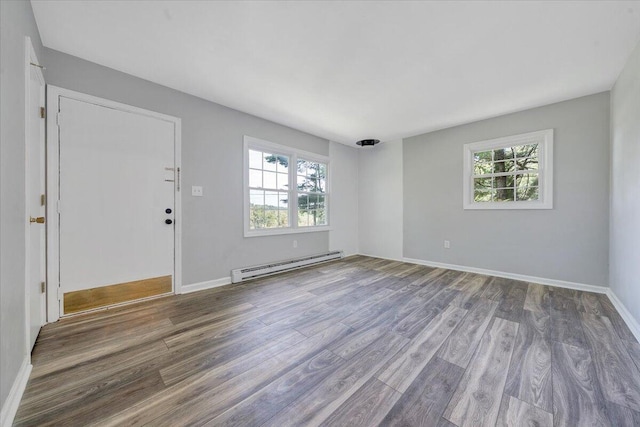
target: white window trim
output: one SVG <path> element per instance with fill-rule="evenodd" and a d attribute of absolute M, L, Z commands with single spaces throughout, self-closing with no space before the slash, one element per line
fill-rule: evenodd
<path fill-rule="evenodd" d="M 243 201 L 244 217 L 244 237 L 252 237 L 330 231 L 331 180 L 330 176 L 330 162 L 329 157 L 282 145 L 261 139 L 245 135 L 243 150 L 243 175 L 244 197 Z M 297 167 L 297 158 L 327 164 L 326 177 L 327 185 L 325 195 L 327 225 L 302 227 L 297 227 L 297 173 L 289 171 L 289 184 L 290 192 L 295 203 L 290 202 L 288 209 L 290 221 L 289 227 L 252 230 L 249 227 L 250 212 L 249 201 L 249 149 L 261 150 L 289 156 L 290 160 L 290 166 Z"/>
<path fill-rule="evenodd" d="M 553 128 L 539 131 L 465 144 L 463 148 L 464 161 L 463 168 L 463 208 L 471 210 L 540 209 L 553 209 Z M 539 201 L 488 202 L 475 202 L 473 191 L 473 153 L 475 152 L 517 145 L 530 141 L 533 137 L 543 139 L 539 146 L 538 170 L 539 176 Z"/>

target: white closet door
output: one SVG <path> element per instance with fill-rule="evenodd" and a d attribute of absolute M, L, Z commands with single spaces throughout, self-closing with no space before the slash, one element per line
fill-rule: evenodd
<path fill-rule="evenodd" d="M 41 116 L 41 108 L 44 104 L 44 92 L 45 82 L 41 70 L 36 67 L 29 66 L 29 81 L 27 105 L 27 123 L 28 121 L 26 155 L 28 176 L 27 177 L 27 214 L 30 218 L 28 233 L 28 251 L 27 294 L 29 306 L 29 344 L 32 349 L 42 326 L 45 322 L 46 296 L 42 288 L 45 281 L 46 270 L 45 257 L 45 207 L 44 203 L 45 185 L 45 135 L 44 120 Z M 29 41 L 29 48 L 32 48 Z"/>

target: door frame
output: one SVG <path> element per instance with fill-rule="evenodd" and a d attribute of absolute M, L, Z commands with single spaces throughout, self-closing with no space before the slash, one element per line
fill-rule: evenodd
<path fill-rule="evenodd" d="M 61 316 L 63 312 L 59 270 L 60 263 L 58 202 L 59 198 L 59 143 L 58 114 L 60 110 L 60 98 L 63 97 L 125 112 L 133 113 L 166 121 L 174 124 L 174 165 L 175 171 L 174 200 L 175 223 L 174 232 L 174 253 L 173 294 L 180 294 L 182 285 L 182 236 L 181 165 L 181 119 L 176 117 L 167 115 L 71 90 L 49 85 L 47 85 L 47 127 L 48 131 L 47 142 L 47 214 L 48 221 L 47 234 L 47 300 L 47 318 L 49 322 L 57 321 Z M 65 206 L 60 206 L 63 211 Z"/>
<path fill-rule="evenodd" d="M 31 168 L 35 167 L 42 168 L 42 174 L 45 174 L 45 155 L 46 151 L 45 144 L 45 125 L 44 120 L 40 119 L 40 128 L 41 162 L 44 162 L 37 165 L 33 165 L 29 158 L 28 154 L 31 142 L 30 135 L 30 94 L 31 70 L 35 67 L 38 78 L 41 84 L 40 95 L 42 106 L 43 107 L 45 103 L 45 80 L 41 68 L 37 65 L 33 65 L 39 63 L 30 37 L 26 36 L 25 41 L 25 144 L 25 245 L 25 305 L 26 311 L 25 321 L 26 327 L 26 341 L 27 355 L 31 353 L 30 337 L 31 325 L 30 289 L 31 273 L 30 269 L 31 265 L 31 231 L 34 226 L 30 224 L 29 219 L 31 212 L 31 196 L 30 192 Z M 46 307 L 42 313 L 42 322 L 46 324 Z M 42 261 L 46 264 L 46 244 L 42 250 L 45 257 Z"/>

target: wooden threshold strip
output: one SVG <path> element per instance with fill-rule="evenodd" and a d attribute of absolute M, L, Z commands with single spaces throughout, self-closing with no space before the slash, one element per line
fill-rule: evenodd
<path fill-rule="evenodd" d="M 83 290 L 70 292 L 64 294 L 64 314 L 71 314 L 121 303 L 168 293 L 172 291 L 172 275 L 164 276 L 134 281 Z"/>

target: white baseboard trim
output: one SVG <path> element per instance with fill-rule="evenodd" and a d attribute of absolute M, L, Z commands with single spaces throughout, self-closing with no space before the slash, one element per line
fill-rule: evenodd
<path fill-rule="evenodd" d="M 394 261 L 405 262 L 414 263 L 410 261 L 407 261 L 407 259 L 401 257 L 399 258 L 380 256 L 378 255 L 373 255 L 365 253 L 359 253 L 358 255 L 374 258 L 387 260 Z"/>
<path fill-rule="evenodd" d="M 557 287 L 604 294 L 608 294 L 609 288 L 604 286 L 598 286 L 558 280 L 505 272 L 465 266 L 435 262 L 409 258 L 404 258 L 404 262 L 440 268 L 455 270 L 499 277 L 546 285 Z"/>
<path fill-rule="evenodd" d="M 6 399 L 3 403 L 0 412 L 0 427 L 7 427 L 11 426 L 13 422 L 18 409 L 19 405 L 27 384 L 32 367 L 28 356 L 25 356 L 23 362 Z"/>
<path fill-rule="evenodd" d="M 231 284 L 231 277 L 224 277 L 218 279 L 196 283 L 188 285 L 183 285 L 181 288 L 181 294 L 185 294 L 202 290 L 214 288 L 226 285 Z"/>
<path fill-rule="evenodd" d="M 623 319 L 635 337 L 640 343 L 640 324 L 636 320 L 631 314 L 623 303 L 619 299 L 615 293 L 609 288 L 606 293 L 616 309 Z"/>
<path fill-rule="evenodd" d="M 355 252 L 347 253 L 343 252 L 343 257 L 341 258 L 346 258 L 352 256 L 361 255 L 357 252 Z"/>

